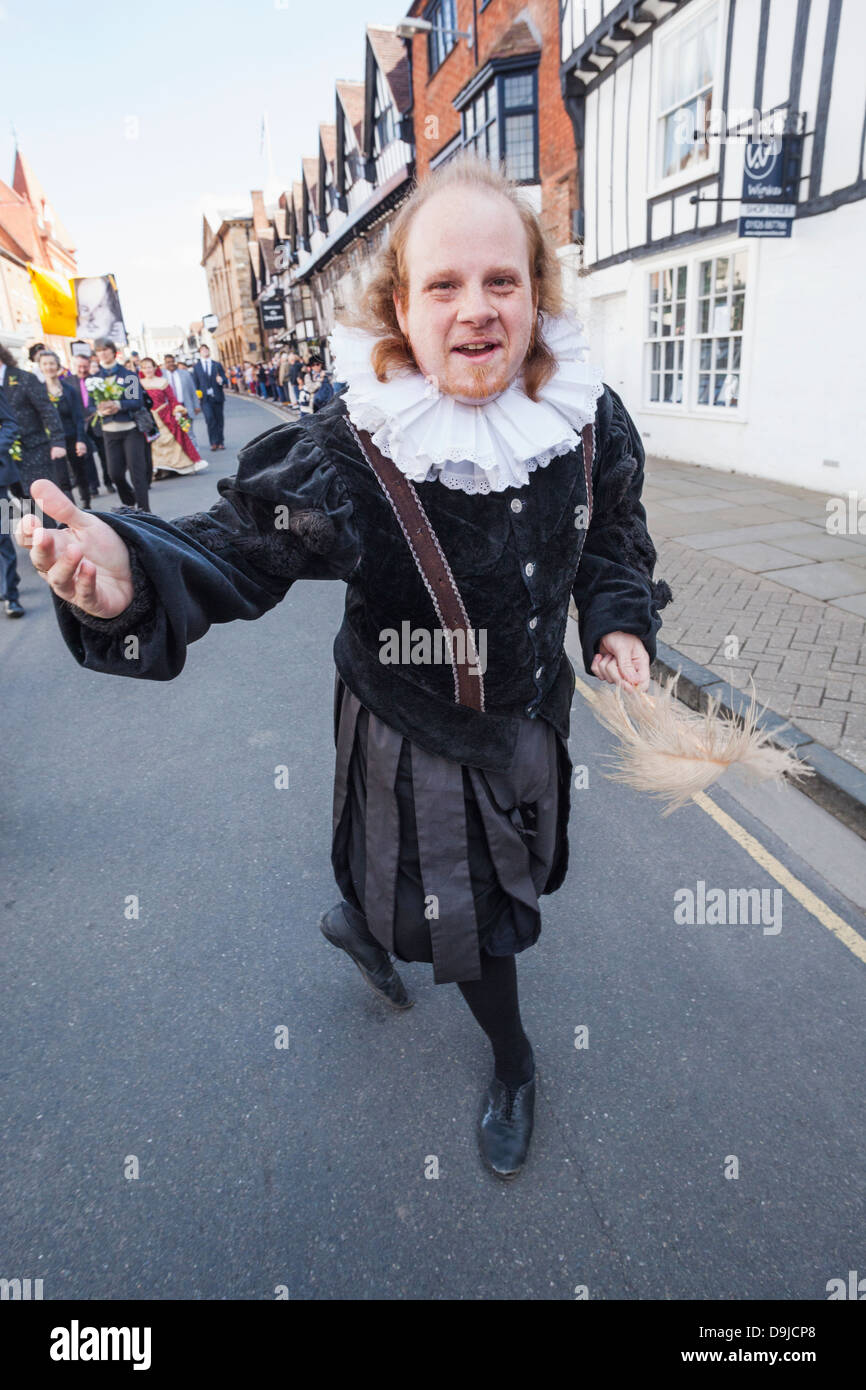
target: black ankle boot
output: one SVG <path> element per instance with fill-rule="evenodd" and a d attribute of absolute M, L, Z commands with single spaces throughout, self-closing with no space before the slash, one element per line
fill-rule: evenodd
<path fill-rule="evenodd" d="M 401 1010 L 411 1008 L 414 1002 L 408 995 L 402 980 L 393 965 L 388 953 L 359 921 L 351 922 L 341 902 L 320 917 L 319 927 L 326 939 L 332 944 L 344 950 L 354 962 L 370 988 L 390 1005 Z M 356 919 L 361 914 L 351 913 Z"/>
<path fill-rule="evenodd" d="M 489 1087 L 486 1110 L 481 1122 L 480 1135 L 480 1150 L 485 1163 L 497 1177 L 507 1180 L 517 1177 L 526 1160 L 533 1131 L 536 1075 L 534 1067 L 533 1074 L 528 1081 L 516 1089 L 508 1087 L 494 1075 Z"/>

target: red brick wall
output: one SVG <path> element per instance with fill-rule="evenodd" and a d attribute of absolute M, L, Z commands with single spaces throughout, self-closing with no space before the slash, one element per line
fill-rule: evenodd
<path fill-rule="evenodd" d="M 486 61 L 491 51 L 516 21 L 528 18 L 542 45 L 538 71 L 539 171 L 542 205 L 541 220 L 558 247 L 571 242 L 572 209 L 577 205 L 576 153 L 572 125 L 562 99 L 559 72 L 559 0 L 493 0 L 476 15 L 478 58 L 465 39 L 460 39 L 431 78 L 428 74 L 426 36 L 420 35 L 412 40 L 414 123 L 418 177 L 422 180 L 428 175 L 430 160 L 460 131 L 460 116 L 451 103 L 454 97 Z M 456 0 L 457 28 L 468 32 L 481 0 Z M 406 13 L 422 18 L 426 0 L 416 0 Z"/>

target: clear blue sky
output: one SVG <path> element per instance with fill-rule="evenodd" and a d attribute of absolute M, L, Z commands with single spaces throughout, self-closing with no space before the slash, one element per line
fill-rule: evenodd
<path fill-rule="evenodd" d="M 392 25 L 407 13 L 409 0 L 181 0 L 147 4 L 91 4 L 84 0 L 0 0 L 0 178 L 12 182 L 14 124 L 21 148 L 77 248 L 81 274 L 115 273 L 128 328 L 189 322 L 208 310 L 204 273 L 200 267 L 202 210 L 214 206 L 249 206 L 249 189 L 267 184 L 267 160 L 259 151 L 262 112 L 268 113 L 275 176 L 285 186 L 300 177 L 301 158 L 318 153 L 318 123 L 334 121 L 334 84 L 337 79 L 363 80 L 365 24 Z M 132 118 L 137 122 L 137 138 L 127 138 Z"/>

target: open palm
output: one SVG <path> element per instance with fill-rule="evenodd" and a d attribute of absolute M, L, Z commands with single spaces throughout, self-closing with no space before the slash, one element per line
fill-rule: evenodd
<path fill-rule="evenodd" d="M 127 546 L 114 529 L 94 514 L 82 511 L 49 479 L 41 478 L 31 485 L 30 494 L 46 514 L 67 528 L 63 530 L 42 528 L 34 515 L 26 514 L 15 528 L 15 539 L 30 552 L 32 564 L 59 597 L 73 603 L 93 616 L 107 618 L 118 616 L 129 606 L 133 597 L 133 586 Z"/>

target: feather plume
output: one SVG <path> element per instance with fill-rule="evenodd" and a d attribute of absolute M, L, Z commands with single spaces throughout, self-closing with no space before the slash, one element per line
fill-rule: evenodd
<path fill-rule="evenodd" d="M 662 815 L 667 816 L 721 776 L 729 766 L 738 765 L 751 783 L 769 780 L 781 785 L 784 777 L 795 779 L 814 775 L 814 770 L 788 749 L 772 746 L 770 741 L 777 731 L 758 727 L 759 711 L 753 690 L 749 707 L 741 719 L 719 714 L 720 696 L 708 696 L 706 710 L 695 713 L 674 697 L 681 670 L 660 684 L 651 681 L 652 695 L 628 686 L 607 686 L 593 696 L 593 715 L 619 740 L 619 749 L 606 756 L 613 759 L 614 770 L 603 775 L 668 802 Z"/>

